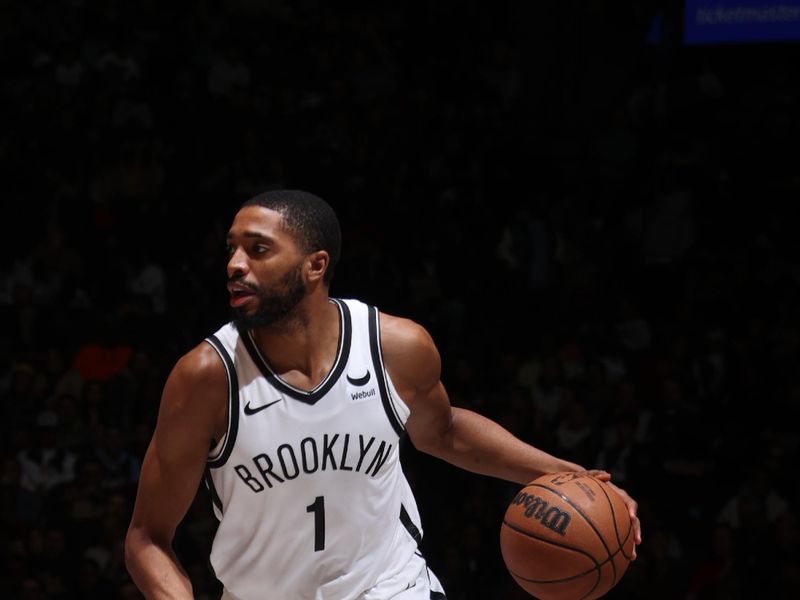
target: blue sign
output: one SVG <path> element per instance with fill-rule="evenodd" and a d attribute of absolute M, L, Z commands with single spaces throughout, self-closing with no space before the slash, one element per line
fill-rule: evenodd
<path fill-rule="evenodd" d="M 800 40 L 800 0 L 685 0 L 684 40 L 686 44 L 740 43 Z"/>

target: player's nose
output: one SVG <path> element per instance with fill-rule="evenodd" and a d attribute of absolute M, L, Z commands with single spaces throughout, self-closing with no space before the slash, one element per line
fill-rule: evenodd
<path fill-rule="evenodd" d="M 244 274 L 248 271 L 247 266 L 246 253 L 240 248 L 233 251 L 229 258 L 227 265 L 227 273 L 229 279 L 235 276 Z"/>

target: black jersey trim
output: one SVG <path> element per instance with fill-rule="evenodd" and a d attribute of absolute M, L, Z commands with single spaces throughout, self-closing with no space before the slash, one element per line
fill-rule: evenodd
<path fill-rule="evenodd" d="M 422 540 L 422 533 L 413 521 L 405 508 L 405 506 L 401 503 L 400 516 L 400 521 L 417 544 L 419 546 Z"/>
<path fill-rule="evenodd" d="M 210 495 L 214 510 L 215 517 L 220 520 L 223 513 L 223 505 L 215 486 L 208 466 L 206 466 L 204 473 L 204 481 Z"/>
<path fill-rule="evenodd" d="M 228 386 L 228 424 L 223 448 L 218 456 L 208 460 L 207 465 L 212 468 L 218 468 L 224 465 L 232 451 L 238 430 L 239 408 L 239 385 L 236 370 L 232 359 L 220 341 L 214 334 L 205 339 L 214 348 L 221 358 L 226 371 Z"/>
<path fill-rule="evenodd" d="M 330 299 L 339 308 L 340 320 L 340 328 L 337 352 L 332 369 L 318 386 L 309 391 L 294 387 L 283 380 L 279 375 L 274 372 L 258 349 L 253 339 L 250 331 L 241 336 L 244 345 L 254 362 L 267 380 L 269 384 L 292 398 L 308 404 L 314 404 L 325 395 L 338 380 L 345 368 L 350 351 L 352 336 L 352 328 L 350 311 L 346 304 L 336 299 Z"/>
<path fill-rule="evenodd" d="M 381 349 L 378 310 L 375 306 L 370 306 L 368 309 L 368 325 L 370 346 L 370 350 L 382 403 L 385 411 L 392 427 L 398 436 L 402 436 L 404 432 L 404 426 L 397 413 L 391 399 L 386 379 Z"/>

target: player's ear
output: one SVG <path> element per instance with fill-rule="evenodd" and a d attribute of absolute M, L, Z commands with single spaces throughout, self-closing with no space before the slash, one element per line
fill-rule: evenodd
<path fill-rule="evenodd" d="M 327 251 L 323 250 L 319 250 L 308 255 L 306 261 L 306 275 L 309 282 L 314 282 L 322 280 L 330 262 L 330 257 Z"/>

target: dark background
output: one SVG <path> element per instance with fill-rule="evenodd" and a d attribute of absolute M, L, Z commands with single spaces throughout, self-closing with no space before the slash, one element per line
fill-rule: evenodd
<path fill-rule="evenodd" d="M 0 436 L 0 564 L 5 598 L 138 598 L 121 558 L 141 458 L 153 428 L 161 387 L 175 360 L 226 320 L 224 234 L 239 203 L 261 190 L 284 187 L 310 190 L 333 203 L 343 223 L 344 254 L 331 295 L 360 298 L 427 326 L 443 354 L 443 378 L 454 404 L 481 411 L 534 445 L 590 467 L 606 468 L 639 502 L 645 538 L 638 559 L 608 598 L 794 598 L 798 583 L 797 465 L 800 337 L 798 244 L 790 206 L 800 190 L 797 152 L 800 48 L 795 43 L 683 47 L 679 3 L 673 2 L 390 2 L 195 2 L 31 2 L 0 7 L 3 125 L 0 141 L 4 199 L 0 291 Z M 425 524 L 424 550 L 452 600 L 525 597 L 504 569 L 499 552 L 499 523 L 517 486 L 459 471 L 405 447 L 405 463 Z M 219 594 L 206 560 L 215 522 L 203 489 L 175 538 L 199 599 Z"/>

